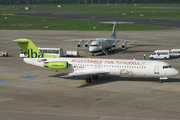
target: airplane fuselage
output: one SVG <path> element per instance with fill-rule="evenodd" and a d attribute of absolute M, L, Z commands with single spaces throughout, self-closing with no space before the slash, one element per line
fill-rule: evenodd
<path fill-rule="evenodd" d="M 89 50 L 92 53 L 102 52 L 102 48 L 107 50 L 107 49 L 111 49 L 113 47 L 113 43 L 117 42 L 115 40 L 108 40 L 109 37 L 103 38 L 103 39 L 98 39 L 98 40 L 91 42 L 91 44 L 90 43 Z M 107 40 L 104 40 L 104 39 L 107 39 Z M 115 37 L 114 39 L 116 39 Z M 111 38 L 112 39 L 112 38 Z"/>
<path fill-rule="evenodd" d="M 170 66 L 168 63 L 159 61 L 155 61 L 139 60 L 133 60 L 113 59 L 96 59 L 76 58 L 58 58 L 54 59 L 50 58 L 35 58 L 37 59 L 31 58 L 24 58 L 24 61 L 27 63 L 38 66 L 43 67 L 44 67 L 44 61 L 48 62 L 57 61 L 67 61 L 69 65 L 67 69 L 61 70 L 56 69 L 61 72 L 69 72 L 73 73 L 78 71 L 82 71 L 84 72 L 89 70 L 100 71 L 106 72 L 106 73 L 110 75 L 129 76 L 133 77 L 134 76 L 154 77 L 171 77 L 176 75 L 180 72 Z"/>

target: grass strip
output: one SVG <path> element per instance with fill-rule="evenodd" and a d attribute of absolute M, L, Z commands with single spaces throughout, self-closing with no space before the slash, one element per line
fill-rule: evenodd
<path fill-rule="evenodd" d="M 88 31 L 111 31 L 113 26 L 113 24 L 100 24 L 100 21 L 45 21 L 41 20 L 43 21 L 0 21 L 0 29 L 4 29 L 8 30 L 12 29 L 17 30 L 71 30 Z M 118 26 L 118 30 L 148 30 L 159 29 L 163 29 L 166 27 L 158 26 L 149 25 L 131 24 L 119 24 Z"/>

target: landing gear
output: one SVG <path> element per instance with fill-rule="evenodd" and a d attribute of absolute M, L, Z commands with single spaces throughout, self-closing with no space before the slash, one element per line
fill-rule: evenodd
<path fill-rule="evenodd" d="M 92 76 L 92 78 L 93 80 L 97 80 L 99 78 L 97 77 L 99 76 L 96 75 Z"/>
<path fill-rule="evenodd" d="M 91 83 L 91 78 L 87 78 L 86 81 L 87 83 Z"/>
<path fill-rule="evenodd" d="M 93 52 L 91 56 L 94 56 L 94 54 Z"/>
<path fill-rule="evenodd" d="M 164 81 L 160 80 L 159 79 L 159 83 L 162 83 Z"/>
<path fill-rule="evenodd" d="M 86 78 L 86 82 L 88 83 L 92 83 L 90 82 L 93 80 L 91 79 L 96 80 L 98 79 L 98 76 L 97 75 L 93 75 L 92 78 L 92 79 L 90 77 Z"/>

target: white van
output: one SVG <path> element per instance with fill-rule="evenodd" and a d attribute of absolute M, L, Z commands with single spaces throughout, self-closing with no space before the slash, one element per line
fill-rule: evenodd
<path fill-rule="evenodd" d="M 170 52 L 170 57 L 180 57 L 180 49 L 171 49 Z"/>
<path fill-rule="evenodd" d="M 149 57 L 149 58 L 153 60 L 154 59 L 169 59 L 170 57 L 169 50 L 157 50 L 153 52 Z"/>

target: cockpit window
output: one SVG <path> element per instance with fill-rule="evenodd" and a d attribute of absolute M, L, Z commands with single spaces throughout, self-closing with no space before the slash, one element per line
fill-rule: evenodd
<path fill-rule="evenodd" d="M 163 66 L 163 69 L 170 68 L 172 67 L 170 66 Z"/>
<path fill-rule="evenodd" d="M 95 47 L 93 46 L 98 46 L 98 44 L 93 45 L 92 44 L 89 46 Z"/>

